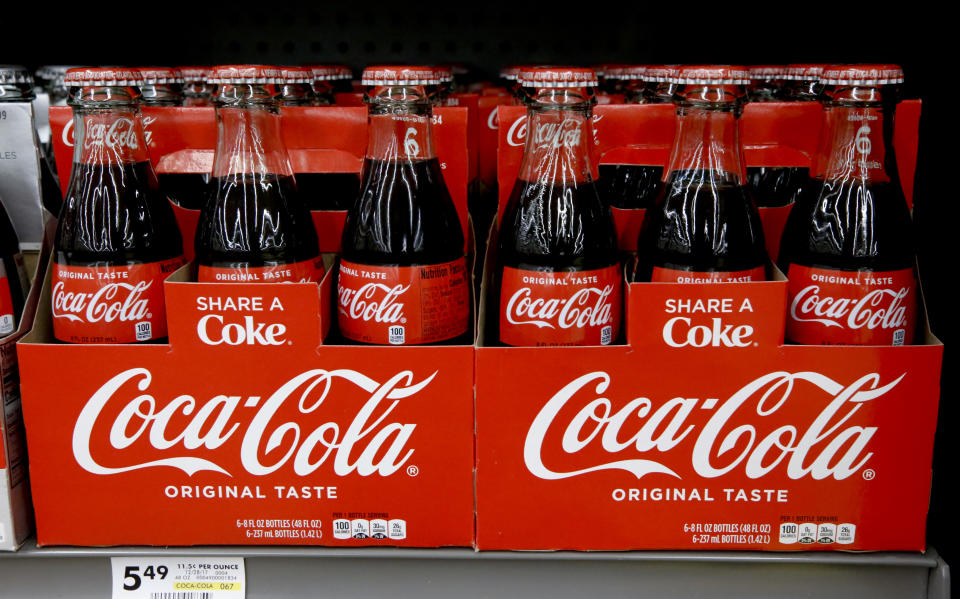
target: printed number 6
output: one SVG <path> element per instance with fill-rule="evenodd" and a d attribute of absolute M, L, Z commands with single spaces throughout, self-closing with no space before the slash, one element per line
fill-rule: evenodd
<path fill-rule="evenodd" d="M 409 127 L 406 132 L 404 142 L 405 153 L 409 156 L 414 157 L 419 155 L 420 149 L 418 142 L 414 138 L 417 132 L 417 128 Z"/>
<path fill-rule="evenodd" d="M 123 590 L 132 591 L 139 589 L 142 583 L 141 579 L 137 574 L 139 567 L 137 566 L 127 566 L 124 575 L 124 581 Z M 132 579 L 133 583 L 128 585 L 127 579 Z"/>
<path fill-rule="evenodd" d="M 872 148 L 872 143 L 869 137 L 869 134 L 871 130 L 869 126 L 865 124 L 858 129 L 856 136 L 855 143 L 858 153 L 865 155 L 869 155 Z"/>

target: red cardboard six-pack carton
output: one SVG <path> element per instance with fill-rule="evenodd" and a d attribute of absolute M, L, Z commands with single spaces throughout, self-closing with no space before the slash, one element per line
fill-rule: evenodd
<path fill-rule="evenodd" d="M 771 281 L 706 285 L 625 282 L 626 344 L 594 347 L 501 347 L 494 340 L 496 305 L 490 295 L 496 250 L 489 247 L 480 316 L 476 379 L 477 457 L 477 548 L 482 549 L 613 549 L 923 550 L 943 348 L 923 323 L 918 345 L 895 347 L 785 345 L 787 282 L 779 270 Z M 596 106 L 594 149 L 598 163 L 664 165 L 674 124 L 671 106 Z M 806 166 L 816 142 L 820 116 L 818 104 L 748 104 L 743 119 L 747 165 Z M 522 107 L 499 107 L 499 169 L 501 210 L 509 195 L 522 155 L 525 119 Z M 896 140 L 905 189 L 912 189 L 919 102 L 905 102 L 898 113 Z M 619 209 L 615 217 L 622 248 L 634 248 L 644 211 Z M 788 207 L 760 210 L 771 255 L 775 256 Z"/>
<path fill-rule="evenodd" d="M 187 266 L 165 282 L 169 344 L 137 346 L 60 345 L 51 342 L 50 280 L 45 281 L 33 333 L 20 345 L 24 403 L 40 543 L 44 545 L 187 544 L 473 545 L 481 549 L 626 549 L 923 550 L 942 345 L 924 328 L 923 344 L 903 347 L 812 347 L 783 344 L 787 284 L 779 274 L 773 281 L 712 286 L 630 283 L 625 291 L 625 344 L 600 347 L 496 348 L 483 333 L 488 310 L 480 305 L 478 347 L 348 347 L 322 344 L 331 324 L 333 272 L 320 285 L 191 283 Z M 286 110 L 285 138 L 298 172 L 357 172 L 363 157 L 365 114 L 361 107 Z M 674 130 L 670 106 L 602 106 L 594 112 L 598 163 L 664 164 Z M 816 142 L 819 106 L 776 104 L 747 106 L 744 139 L 748 164 L 805 166 Z M 211 109 L 145 110 L 153 160 L 162 172 L 209 172 L 215 132 Z M 468 163 L 466 108 L 436 110 L 437 151 L 447 184 L 465 224 Z M 522 151 L 523 107 L 501 106 L 483 114 L 498 127 L 501 204 L 513 186 Z M 905 102 L 898 113 L 896 141 L 907 197 L 912 187 L 919 102 Z M 314 212 L 323 251 L 337 252 L 343 212 Z M 56 108 L 51 115 L 61 170 L 70 168 L 69 111 Z M 622 248 L 633 250 L 643 211 L 614 211 Z M 773 256 L 788 208 L 761 211 Z M 188 252 L 197 211 L 177 210 Z M 487 275 L 493 267 L 495 236 L 488 249 Z"/>
<path fill-rule="evenodd" d="M 336 312 L 332 291 L 336 274 L 330 255 L 323 283 L 258 284 L 189 282 L 190 264 L 173 274 L 164 284 L 169 343 L 140 345 L 70 345 L 53 342 L 50 275 L 44 282 L 34 330 L 19 348 L 39 545 L 119 545 L 270 544 L 438 546 L 471 546 L 474 532 L 473 463 L 473 345 L 418 347 L 339 346 L 322 344 Z M 366 108 L 284 109 L 285 139 L 295 166 L 311 172 L 358 172 L 363 158 L 367 125 Z M 213 108 L 145 109 L 152 158 L 162 172 L 203 173 L 212 155 L 216 133 Z M 467 138 L 466 108 L 447 108 L 434 111 L 436 150 L 445 179 L 466 229 Z M 337 252 L 344 212 L 314 212 L 323 252 Z M 70 109 L 51 110 L 61 173 L 70 169 Z M 178 218 L 189 248 L 199 211 L 178 209 Z"/>

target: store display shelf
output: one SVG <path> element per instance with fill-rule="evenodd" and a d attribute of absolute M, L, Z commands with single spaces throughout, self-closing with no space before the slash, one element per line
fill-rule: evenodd
<path fill-rule="evenodd" d="M 832 553 L 690 552 L 475 552 L 469 549 L 331 548 L 295 547 L 190 547 L 38 548 L 31 542 L 17 553 L 0 555 L 0 595 L 5 599 L 46 597 L 99 598 L 110 596 L 110 557 L 234 556 L 246 558 L 247 599 L 387 597 L 586 597 L 706 597 L 771 598 L 778 597 L 944 599 L 949 597 L 949 569 L 933 548 L 924 553 Z"/>

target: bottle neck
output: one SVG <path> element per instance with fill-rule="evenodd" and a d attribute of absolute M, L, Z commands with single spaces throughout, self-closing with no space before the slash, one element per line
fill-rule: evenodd
<path fill-rule="evenodd" d="M 685 92 L 682 100 L 677 103 L 677 129 L 670 159 L 665 170 L 666 181 L 676 177 L 673 172 L 709 174 L 711 180 L 741 186 L 745 180 L 745 164 L 740 140 L 739 119 L 742 109 L 742 96 L 735 90 L 730 90 L 720 87 L 700 87 L 695 93 Z"/>
<path fill-rule="evenodd" d="M 881 182 L 899 181 L 895 156 L 892 143 L 893 127 L 896 105 L 896 94 L 891 92 L 884 94 L 880 88 L 868 87 L 847 87 L 830 91 L 825 101 L 824 136 L 814 168 L 826 181 L 857 179 Z"/>
<path fill-rule="evenodd" d="M 366 159 L 382 161 L 407 161 L 412 162 L 432 159 L 436 157 L 433 141 L 432 120 L 432 105 L 422 86 L 390 86 L 374 89 L 366 100 L 368 104 L 368 141 Z"/>
<path fill-rule="evenodd" d="M 183 95 L 180 84 L 145 84 L 140 87 L 142 98 L 143 105 L 154 106 L 179 106 L 182 101 Z"/>
<path fill-rule="evenodd" d="M 212 177 L 223 177 L 240 174 L 246 174 L 291 176 L 294 172 L 282 137 L 280 115 L 275 102 L 253 104 L 249 103 L 227 104 L 218 104 L 216 108 L 218 135 Z"/>
<path fill-rule="evenodd" d="M 536 181 L 545 184 L 588 182 L 596 178 L 590 155 L 590 144 L 594 138 L 592 126 L 592 105 L 588 100 L 567 104 L 547 104 L 538 102 L 528 103 L 525 147 L 519 175 L 522 180 L 530 182 Z"/>
<path fill-rule="evenodd" d="M 148 162 L 148 154 L 139 107 L 135 104 L 123 104 L 108 106 L 94 106 L 82 104 L 74 104 L 74 163 L 94 165 L 118 165 Z"/>
<path fill-rule="evenodd" d="M 33 90 L 29 85 L 23 84 L 6 84 L 0 84 L 0 102 L 28 102 L 36 98 Z"/>

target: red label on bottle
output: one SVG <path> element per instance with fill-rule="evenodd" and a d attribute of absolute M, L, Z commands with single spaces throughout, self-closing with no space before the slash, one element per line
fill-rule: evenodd
<path fill-rule="evenodd" d="M 786 325 L 786 337 L 791 342 L 809 345 L 903 345 L 913 343 L 917 316 L 916 277 L 913 268 L 891 271 L 848 271 L 821 269 L 792 264 L 788 273 L 788 311 Z"/>
<path fill-rule="evenodd" d="M 764 281 L 766 279 L 764 267 L 760 266 L 752 269 L 737 271 L 697 271 L 655 267 L 652 270 L 651 282 L 665 282 L 689 284 L 707 284 L 711 283 Z"/>
<path fill-rule="evenodd" d="M 619 332 L 622 310 L 622 278 L 618 264 L 595 270 L 564 272 L 552 272 L 504 267 L 502 281 L 500 303 L 500 342 L 513 346 L 564 346 L 607 345 L 613 342 Z"/>
<path fill-rule="evenodd" d="M 410 345 L 431 343 L 456 338 L 469 330 L 470 300 L 468 276 L 465 258 L 461 258 L 450 262 L 432 265 L 405 267 L 387 267 L 364 265 L 341 260 L 338 287 L 338 321 L 341 332 L 346 338 L 359 342 L 388 345 Z"/>
<path fill-rule="evenodd" d="M 184 264 L 183 256 L 165 261 L 121 266 L 70 266 L 55 264 L 52 276 L 52 310 L 54 337 L 61 341 L 73 343 L 132 343 L 167 337 L 167 330 L 163 286 L 163 280 Z"/>
<path fill-rule="evenodd" d="M 249 283 L 319 282 L 323 278 L 325 271 L 321 256 L 314 259 L 292 263 L 258 267 L 241 266 L 233 267 L 216 267 L 200 265 L 198 269 L 198 282 Z"/>
<path fill-rule="evenodd" d="M 0 335 L 6 335 L 14 331 L 15 325 L 14 307 L 10 290 L 9 281 L 7 277 L 2 263 L 0 263 Z"/>

